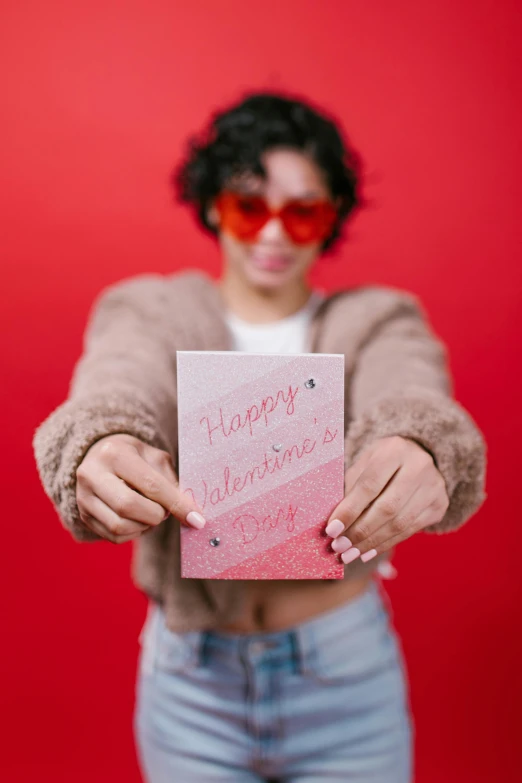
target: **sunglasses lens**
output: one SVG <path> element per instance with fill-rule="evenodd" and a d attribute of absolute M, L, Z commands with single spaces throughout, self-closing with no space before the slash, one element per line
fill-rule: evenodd
<path fill-rule="evenodd" d="M 216 201 L 216 206 L 221 218 L 221 227 L 240 239 L 245 240 L 254 239 L 268 219 L 270 214 L 263 198 L 256 196 L 243 195 L 230 192 L 223 192 Z"/>
<path fill-rule="evenodd" d="M 336 211 L 333 205 L 328 201 L 311 203 L 294 201 L 287 204 L 282 211 L 281 216 L 287 233 L 296 244 L 304 244 L 319 241 L 326 238 L 330 232 L 336 219 Z"/>

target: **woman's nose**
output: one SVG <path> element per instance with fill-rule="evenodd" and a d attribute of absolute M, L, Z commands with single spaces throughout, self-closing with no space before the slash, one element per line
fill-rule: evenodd
<path fill-rule="evenodd" d="M 260 231 L 259 236 L 262 239 L 271 241 L 283 239 L 288 240 L 282 221 L 279 217 L 273 216 L 267 222 Z"/>

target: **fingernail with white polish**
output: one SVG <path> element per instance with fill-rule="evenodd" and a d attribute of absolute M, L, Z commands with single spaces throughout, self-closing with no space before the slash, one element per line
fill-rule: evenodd
<path fill-rule="evenodd" d="M 351 562 L 361 555 L 359 548 L 352 547 L 344 552 L 341 556 L 344 563 L 347 564 Z"/>
<path fill-rule="evenodd" d="M 333 537 L 337 537 L 343 531 L 345 527 L 343 523 L 338 519 L 334 519 L 329 523 L 325 529 L 326 535 Z"/>
<path fill-rule="evenodd" d="M 338 553 L 343 553 L 352 546 L 351 542 L 348 538 L 344 536 L 340 536 L 332 541 L 331 546 L 334 551 Z"/>
<path fill-rule="evenodd" d="M 376 549 L 372 549 L 367 552 L 361 555 L 361 561 L 366 562 L 370 560 L 377 555 L 377 551 Z"/>
<path fill-rule="evenodd" d="M 186 519 L 194 528 L 201 529 L 206 525 L 206 521 L 202 515 L 195 511 L 191 511 L 187 516 Z"/>

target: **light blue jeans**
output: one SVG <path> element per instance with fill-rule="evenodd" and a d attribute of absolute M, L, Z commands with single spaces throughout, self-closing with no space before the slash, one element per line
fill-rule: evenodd
<path fill-rule="evenodd" d="M 134 730 L 138 756 L 146 783 L 258 783 L 264 781 L 320 783 L 352 781 L 356 783 L 412 783 L 414 726 L 409 705 L 409 690 L 401 644 L 392 623 L 390 601 L 376 578 L 367 591 L 345 604 L 284 631 L 250 634 L 202 631 L 175 634 L 166 627 L 161 607 L 151 601 L 140 639 Z"/>

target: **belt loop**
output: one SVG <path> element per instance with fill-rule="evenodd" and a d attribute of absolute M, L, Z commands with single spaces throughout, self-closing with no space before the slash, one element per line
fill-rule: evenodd
<path fill-rule="evenodd" d="M 198 642 L 197 648 L 198 662 L 197 660 L 198 666 L 207 667 L 209 662 L 209 648 L 210 632 L 207 630 L 202 630 L 199 637 Z"/>
<path fill-rule="evenodd" d="M 294 673 L 301 673 L 302 669 L 301 653 L 300 644 L 298 636 L 298 631 L 292 630 L 290 633 L 291 655 L 292 661 L 292 668 Z"/>
<path fill-rule="evenodd" d="M 296 626 L 291 633 L 292 655 L 296 671 L 302 674 L 306 674 L 310 672 L 310 658 L 312 657 L 313 645 L 312 631 L 309 628 Z"/>

